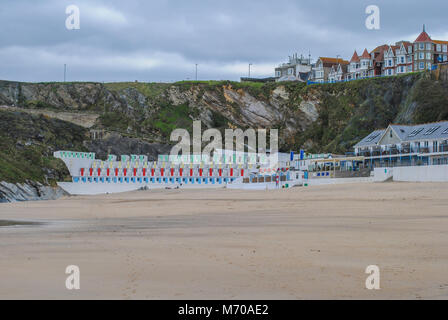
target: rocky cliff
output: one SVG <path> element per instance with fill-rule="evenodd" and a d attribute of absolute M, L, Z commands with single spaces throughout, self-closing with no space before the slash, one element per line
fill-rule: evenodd
<path fill-rule="evenodd" d="M 57 162 L 51 156 L 51 151 L 58 149 L 82 149 L 96 152 L 101 158 L 108 154 L 147 153 L 153 158 L 159 153 L 168 151 L 169 136 L 172 130 L 179 127 L 191 129 L 193 120 L 201 120 L 204 128 L 280 128 L 281 150 L 304 148 L 312 152 L 330 152 L 343 153 L 351 150 L 352 146 L 372 130 L 384 127 L 393 122 L 406 124 L 448 120 L 448 93 L 447 70 L 443 69 L 435 73 L 423 72 L 394 77 L 361 80 L 343 83 L 307 86 L 301 83 L 242 83 L 225 81 L 181 82 L 171 84 L 155 83 L 27 83 L 0 81 L 0 131 L 0 138 L 8 137 L 9 158 L 5 158 L 5 151 L 0 151 L 0 181 L 22 183 L 27 179 L 48 185 L 66 175 L 61 171 L 52 169 Z M 30 161 L 39 165 L 31 170 L 24 165 Z M 27 125 L 20 122 L 28 122 L 29 130 L 23 130 Z"/>

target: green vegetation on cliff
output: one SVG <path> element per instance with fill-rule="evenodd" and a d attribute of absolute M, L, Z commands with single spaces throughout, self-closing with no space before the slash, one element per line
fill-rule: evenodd
<path fill-rule="evenodd" d="M 63 162 L 53 157 L 53 152 L 62 149 L 82 150 L 86 151 L 82 143 L 86 136 L 88 130 L 67 122 L 24 113 L 3 111 L 0 110 L 0 181 L 15 182 L 24 182 L 28 180 L 36 181 L 47 184 L 53 184 L 57 181 L 61 181 L 69 177 L 68 171 Z"/>
<path fill-rule="evenodd" d="M 390 123 L 412 124 L 444 120 L 448 120 L 448 82 L 436 79 L 434 73 L 424 72 L 399 76 L 360 80 L 351 82 L 308 86 L 303 83 L 292 82 L 274 83 L 255 83 L 223 81 L 185 81 L 174 83 L 140 83 L 136 82 L 116 83 L 23 83 L 0 81 L 0 104 L 36 110 L 69 111 L 73 113 L 93 113 L 99 116 L 92 128 L 120 134 L 136 141 L 167 143 L 172 130 L 179 128 L 191 129 L 193 120 L 200 120 L 204 128 L 280 128 L 280 149 L 285 151 L 303 148 L 310 152 L 324 152 L 343 153 L 351 151 L 352 146 L 373 130 L 386 127 Z M 19 113 L 0 112 L 0 180 L 19 181 L 30 179 L 41 181 L 58 179 L 65 174 L 51 155 L 54 150 L 61 149 L 83 150 L 83 143 L 88 131 L 67 122 Z M 102 144 L 102 152 L 108 149 Z"/>
<path fill-rule="evenodd" d="M 417 73 L 400 76 L 361 80 L 344 83 L 313 85 L 300 90 L 299 96 L 305 97 L 314 96 L 319 101 L 318 108 L 318 119 L 303 131 L 296 134 L 293 147 L 308 146 L 309 151 L 320 152 L 326 152 L 343 153 L 351 150 L 352 146 L 358 142 L 373 130 L 387 127 L 391 123 L 412 124 L 448 120 L 448 82 L 432 80 L 429 73 Z"/>
<path fill-rule="evenodd" d="M 152 131 L 166 139 L 173 128 L 182 127 L 189 128 L 190 119 L 199 118 L 193 113 L 204 103 L 209 110 L 211 122 L 207 125 L 222 128 L 229 125 L 245 128 L 247 119 L 244 115 L 251 102 L 243 98 L 239 101 L 227 101 L 225 90 L 229 90 L 253 97 L 259 103 L 274 107 L 281 115 L 282 121 L 272 121 L 272 127 L 279 127 L 282 135 L 281 144 L 282 150 L 305 148 L 312 152 L 326 152 L 343 153 L 351 150 L 352 146 L 373 130 L 386 127 L 390 123 L 410 124 L 444 120 L 448 120 L 448 82 L 435 80 L 427 71 L 399 76 L 360 80 L 352 82 L 306 86 L 302 83 L 289 82 L 281 83 L 244 83 L 225 81 L 184 81 L 171 84 L 142 84 L 138 83 L 118 84 L 106 84 L 109 88 L 123 92 L 131 87 L 155 103 L 149 117 L 139 122 L 134 116 L 132 125 L 144 128 L 143 133 Z M 302 115 L 301 103 L 312 101 L 318 115 L 316 121 L 311 121 Z M 287 94 L 288 98 L 279 102 L 273 101 L 273 92 L 281 86 Z M 177 91 L 184 104 L 176 105 L 170 99 Z M 129 112 L 123 112 L 122 118 L 125 123 Z M 216 101 L 206 101 L 212 95 Z M 289 123 L 301 123 L 296 127 Z M 166 116 L 173 113 L 179 116 Z M 186 118 L 186 123 L 180 120 Z"/>

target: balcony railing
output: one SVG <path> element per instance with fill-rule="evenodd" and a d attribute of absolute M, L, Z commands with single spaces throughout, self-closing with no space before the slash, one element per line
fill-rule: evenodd
<path fill-rule="evenodd" d="M 434 149 L 432 146 L 426 147 L 411 147 L 407 146 L 400 148 L 388 148 L 384 150 L 376 149 L 378 150 L 361 150 L 354 154 L 357 156 L 372 157 L 384 157 L 400 155 L 419 154 L 439 153 L 448 152 L 448 144 L 443 144 Z"/>

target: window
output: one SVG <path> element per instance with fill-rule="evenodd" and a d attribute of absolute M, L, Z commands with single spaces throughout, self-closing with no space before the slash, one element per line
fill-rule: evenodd
<path fill-rule="evenodd" d="M 431 63 L 427 63 L 427 69 L 431 69 L 431 65 L 432 67 Z"/>
<path fill-rule="evenodd" d="M 436 51 L 440 52 L 441 50 L 441 46 L 442 45 L 438 44 L 436 46 Z"/>
<path fill-rule="evenodd" d="M 441 133 L 444 134 L 448 134 L 448 127 Z"/>
<path fill-rule="evenodd" d="M 443 45 L 443 52 L 447 52 L 448 50 L 448 46 L 447 45 Z"/>
<path fill-rule="evenodd" d="M 416 44 L 414 44 L 414 51 L 417 51 L 418 49 L 418 45 Z"/>
<path fill-rule="evenodd" d="M 293 72 L 293 68 L 289 68 L 288 71 L 288 75 L 291 75 Z"/>
<path fill-rule="evenodd" d="M 404 68 L 402 65 L 400 68 L 400 72 L 403 73 L 404 73 Z"/>
<path fill-rule="evenodd" d="M 422 71 L 425 67 L 425 66 L 424 62 L 420 62 L 419 67 Z"/>
<path fill-rule="evenodd" d="M 366 142 L 370 142 L 374 140 L 376 138 L 382 133 L 380 132 L 376 132 L 372 134 L 366 139 Z"/>
<path fill-rule="evenodd" d="M 425 53 L 421 52 L 419 54 L 419 59 L 422 60 L 424 59 L 424 54 Z"/>
<path fill-rule="evenodd" d="M 281 76 L 281 72 L 280 71 L 276 71 L 276 77 L 280 77 Z"/>
<path fill-rule="evenodd" d="M 432 58 L 432 56 L 430 52 L 426 53 L 426 58 L 427 60 L 431 60 Z"/>
<path fill-rule="evenodd" d="M 432 44 L 431 43 L 427 43 L 426 45 L 426 49 L 428 50 L 432 50 Z"/>
<path fill-rule="evenodd" d="M 440 126 L 435 126 L 437 127 L 433 127 L 427 130 L 424 134 L 425 135 L 430 135 L 432 134 L 440 128 Z"/>
<path fill-rule="evenodd" d="M 401 58 L 401 63 L 404 64 L 405 63 L 405 59 L 403 55 Z"/>
<path fill-rule="evenodd" d="M 419 45 L 419 49 L 422 50 L 424 50 L 425 46 L 424 47 L 424 43 L 420 43 Z"/>
<path fill-rule="evenodd" d="M 417 135 L 424 130 L 424 128 L 420 128 L 418 129 L 417 129 L 413 131 L 409 134 L 409 137 L 413 137 Z"/>

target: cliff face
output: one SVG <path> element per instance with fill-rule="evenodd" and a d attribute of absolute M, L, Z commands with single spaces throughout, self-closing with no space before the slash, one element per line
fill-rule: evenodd
<path fill-rule="evenodd" d="M 9 148 L 19 147 L 19 164 L 29 160 L 28 151 L 40 133 L 33 133 L 32 144 L 28 145 L 31 133 L 14 129 L 25 125 L 19 121 L 29 121 L 28 125 L 48 130 L 44 137 L 57 130 L 65 129 L 67 134 L 63 143 L 57 139 L 43 140 L 34 152 L 36 158 L 52 160 L 50 151 L 58 148 L 73 149 L 83 148 L 95 152 L 101 157 L 110 152 L 118 154 L 143 152 L 155 156 L 161 152 L 167 152 L 170 132 L 177 127 L 191 129 L 193 120 L 201 120 L 204 128 L 280 128 L 281 150 L 304 148 L 312 152 L 345 152 L 372 130 L 385 127 L 390 123 L 417 123 L 444 120 L 448 120 L 448 93 L 447 70 L 441 69 L 436 74 L 427 72 L 394 77 L 362 80 L 344 83 L 306 86 L 300 83 L 278 83 L 268 84 L 227 82 L 181 82 L 172 84 L 148 83 L 26 83 L 0 81 L 0 106 L 6 106 L 0 114 L 0 137 L 9 136 L 13 141 Z M 29 179 L 47 184 L 58 177 L 39 174 L 35 177 L 25 174 L 14 182 L 20 182 Z M 91 140 L 88 130 L 101 130 L 104 139 Z M 10 182 L 14 179 L 8 175 L 9 169 L 3 170 L 0 165 L 0 180 Z M 14 138 L 9 132 L 15 132 Z"/>
<path fill-rule="evenodd" d="M 190 129 L 193 120 L 201 120 L 204 128 L 225 128 L 232 127 L 249 128 L 279 128 L 281 137 L 281 148 L 285 149 L 305 147 L 311 151 L 345 152 L 360 139 L 374 129 L 387 126 L 390 122 L 409 123 L 426 122 L 447 119 L 448 98 L 446 70 L 436 76 L 427 72 L 396 77 L 362 80 L 344 83 L 306 86 L 300 83 L 280 83 L 272 84 L 220 82 L 181 82 L 172 84 L 144 83 L 36 83 L 0 82 L 0 105 L 15 106 L 28 112 L 38 112 L 92 128 L 115 132 L 125 136 L 150 142 L 167 143 L 172 130 L 179 127 Z"/>

